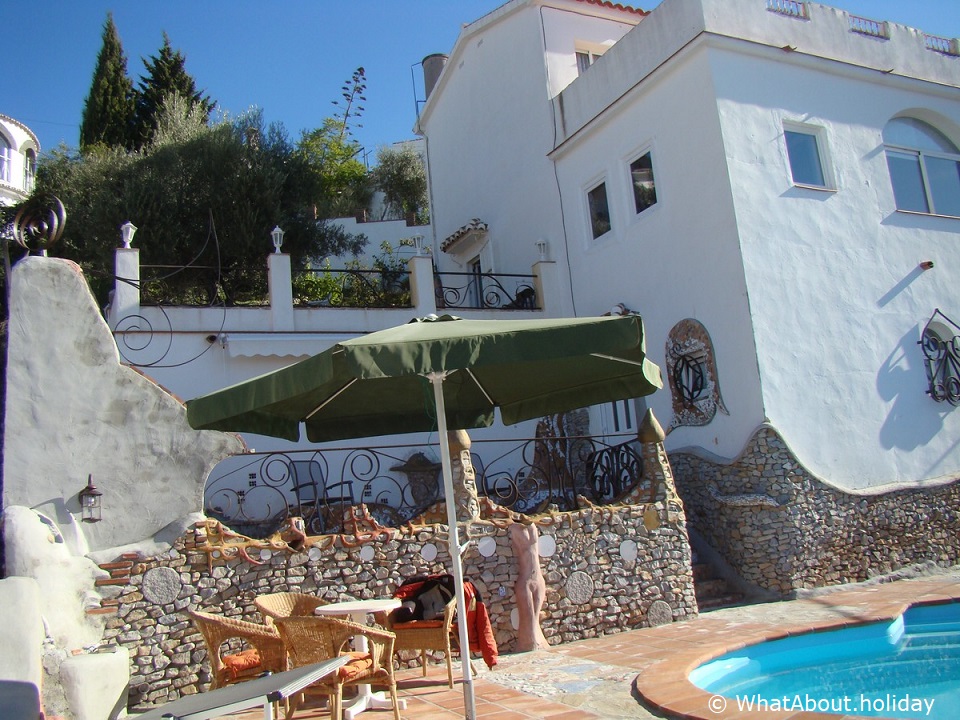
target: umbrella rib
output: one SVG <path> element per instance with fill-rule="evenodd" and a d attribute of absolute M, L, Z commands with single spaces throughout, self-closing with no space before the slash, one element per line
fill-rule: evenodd
<path fill-rule="evenodd" d="M 306 421 L 311 419 L 315 414 L 319 412 L 330 403 L 333 401 L 353 384 L 357 382 L 358 378 L 353 378 L 329 397 L 322 403 L 305 416 L 304 420 Z"/>
<path fill-rule="evenodd" d="M 465 368 L 466 373 L 469 375 L 483 394 L 485 398 L 491 405 L 495 404 L 493 400 L 489 395 L 483 386 L 476 377 L 470 368 Z"/>
<path fill-rule="evenodd" d="M 609 360 L 626 364 L 637 366 L 643 366 L 644 361 L 636 361 L 620 357 L 618 357 L 606 354 L 594 353 L 590 353 L 590 356 L 605 360 Z"/>

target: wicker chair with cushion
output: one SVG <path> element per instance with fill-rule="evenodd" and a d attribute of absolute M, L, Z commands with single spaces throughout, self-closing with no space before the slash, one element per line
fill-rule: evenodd
<path fill-rule="evenodd" d="M 234 618 L 197 611 L 186 611 L 203 638 L 207 646 L 212 678 L 209 690 L 255 678 L 266 672 L 280 672 L 287 669 L 286 652 L 282 641 L 275 628 L 248 622 Z M 223 644 L 230 639 L 240 639 L 247 647 L 232 653 L 224 652 Z"/>
<path fill-rule="evenodd" d="M 324 600 L 316 596 L 293 592 L 280 592 L 269 594 L 259 595 L 253 600 L 267 625 L 272 625 L 274 619 L 279 618 L 305 616 L 312 616 L 316 607 L 326 604 Z"/>
<path fill-rule="evenodd" d="M 451 641 L 456 610 L 456 598 L 454 597 L 444 606 L 442 619 L 424 620 L 413 620 L 406 622 L 397 622 L 393 620 L 393 613 L 377 614 L 377 621 L 396 636 L 394 647 L 395 651 L 408 650 L 419 650 L 421 655 L 422 675 L 427 676 L 427 651 L 438 651 L 444 653 L 446 662 L 449 688 L 454 688 Z"/>
<path fill-rule="evenodd" d="M 395 636 L 389 632 L 334 617 L 301 617 L 275 618 L 274 622 L 287 650 L 292 668 L 319 662 L 346 653 L 352 654 L 353 659 L 333 674 L 306 689 L 305 694 L 327 695 L 330 699 L 330 718 L 338 720 L 342 717 L 342 692 L 344 686 L 369 685 L 386 685 L 389 691 L 395 720 L 400 720 L 397 686 L 392 662 Z M 368 652 L 350 652 L 349 643 L 354 636 L 367 638 Z M 303 699 L 299 695 L 291 704 L 287 717 L 291 717 Z"/>

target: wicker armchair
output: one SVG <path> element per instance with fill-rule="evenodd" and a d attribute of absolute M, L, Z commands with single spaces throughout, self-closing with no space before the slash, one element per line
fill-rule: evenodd
<path fill-rule="evenodd" d="M 442 620 L 416 620 L 398 623 L 393 622 L 389 613 L 377 613 L 377 621 L 396 636 L 394 647 L 395 651 L 406 650 L 419 650 L 421 654 L 422 675 L 427 676 L 427 651 L 440 651 L 444 653 L 447 667 L 448 683 L 451 690 L 454 686 L 452 663 L 451 639 L 453 632 L 453 624 L 456 612 L 456 598 L 454 597 L 445 606 Z"/>
<path fill-rule="evenodd" d="M 201 634 L 207 646 L 212 678 L 209 690 L 258 677 L 266 672 L 280 672 L 287 669 L 286 651 L 280 636 L 274 628 L 237 619 L 198 611 L 186 611 Z M 223 643 L 231 639 L 240 639 L 250 648 L 233 653 L 223 653 Z"/>
<path fill-rule="evenodd" d="M 253 600 L 262 616 L 266 625 L 272 625 L 274 619 L 281 618 L 303 616 L 312 616 L 316 607 L 326 604 L 324 600 L 316 596 L 293 592 L 281 592 L 269 594 L 259 595 Z"/>
<path fill-rule="evenodd" d="M 275 618 L 274 622 L 287 650 L 293 668 L 322 661 L 349 652 L 349 640 L 356 635 L 367 639 L 368 653 L 353 652 L 354 659 L 334 673 L 306 689 L 306 694 L 327 695 L 330 699 L 330 717 L 334 720 L 342 718 L 342 691 L 344 686 L 367 685 L 386 685 L 389 690 L 395 720 L 400 720 L 397 686 L 393 667 L 394 637 L 392 633 L 334 617 L 301 617 Z M 287 717 L 291 717 L 303 699 L 299 695 L 291 704 Z"/>

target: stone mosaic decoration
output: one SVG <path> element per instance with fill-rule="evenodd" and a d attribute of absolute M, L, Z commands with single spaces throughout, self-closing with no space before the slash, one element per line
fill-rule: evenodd
<path fill-rule="evenodd" d="M 676 324 L 670 331 L 666 345 L 666 368 L 669 388 L 672 396 L 674 416 L 670 424 L 671 428 L 682 426 L 701 426 L 710 423 L 718 410 L 729 415 L 720 394 L 714 349 L 708 332 L 700 322 L 688 317 Z"/>

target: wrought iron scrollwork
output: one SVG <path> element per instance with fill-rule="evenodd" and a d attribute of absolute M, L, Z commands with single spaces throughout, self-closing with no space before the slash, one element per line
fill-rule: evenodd
<path fill-rule="evenodd" d="M 42 196 L 27 201 L 16 214 L 13 224 L 14 240 L 27 251 L 44 253 L 60 239 L 64 231 L 67 214 L 62 202 L 55 196 Z"/>
<path fill-rule="evenodd" d="M 925 326 L 920 341 L 926 364 L 929 386 L 927 392 L 936 402 L 946 402 L 953 406 L 960 405 L 960 332 L 960 327 L 937 308 Z"/>
<path fill-rule="evenodd" d="M 205 491 L 205 513 L 249 537 L 266 537 L 295 516 L 302 518 L 308 534 L 350 533 L 351 507 L 363 503 L 372 517 L 385 527 L 397 527 L 419 516 L 441 498 L 442 481 L 439 461 L 428 458 L 420 449 L 409 445 L 405 457 L 371 448 L 325 451 L 298 451 L 237 456 L 218 466 Z M 476 451 L 472 455 L 479 493 L 501 506 L 529 514 L 554 506 L 565 511 L 580 507 L 582 497 L 594 505 L 616 502 L 643 480 L 643 462 L 635 441 L 612 446 L 590 437 L 539 438 L 514 445 L 488 465 Z"/>
<path fill-rule="evenodd" d="M 538 305 L 533 276 L 484 273 L 436 273 L 437 281 L 436 295 L 438 307 L 469 309 L 531 310 L 537 309 Z M 508 290 L 507 284 L 514 286 Z M 454 279 L 445 281 L 445 277 Z"/>

